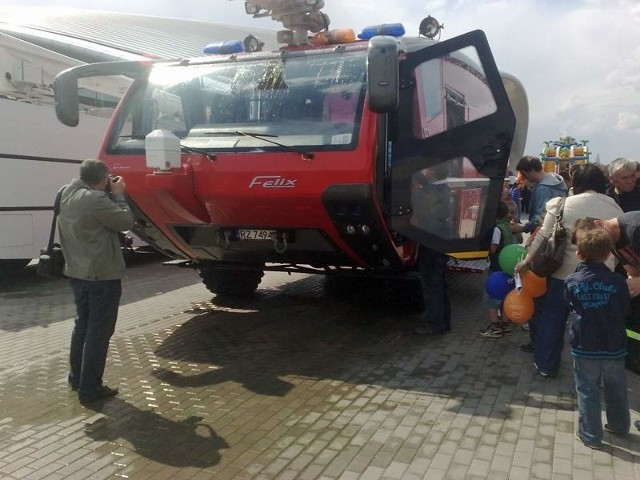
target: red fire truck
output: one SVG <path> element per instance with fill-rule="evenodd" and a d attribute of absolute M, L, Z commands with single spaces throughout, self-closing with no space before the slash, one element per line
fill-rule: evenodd
<path fill-rule="evenodd" d="M 116 62 L 79 66 L 61 73 L 55 80 L 57 116 L 66 126 L 78 124 L 78 89 L 91 77 L 122 75 L 135 79 L 115 112 L 99 156 L 126 181 L 128 198 L 136 218 L 135 233 L 168 256 L 183 260 L 199 271 L 205 285 L 214 293 L 240 295 L 254 292 L 266 270 L 389 277 L 404 276 L 415 269 L 418 243 L 461 258 L 480 258 L 486 252 L 508 163 L 521 157 L 526 132 L 527 106 L 525 90 L 515 78 L 498 72 L 484 33 L 475 31 L 444 41 L 433 41 L 430 29 L 415 37 L 406 36 L 400 23 L 365 28 L 357 38 L 353 30 L 326 30 L 327 16 L 314 10 L 282 22 L 291 29 L 277 33 L 284 46 L 275 52 L 260 51 L 259 41 L 231 42 L 207 47 L 208 56 L 172 61 Z M 264 14 L 253 2 L 247 2 L 247 13 Z"/>

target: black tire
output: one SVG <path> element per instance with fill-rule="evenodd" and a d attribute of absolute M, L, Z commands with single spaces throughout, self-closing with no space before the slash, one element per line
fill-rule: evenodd
<path fill-rule="evenodd" d="M 260 283 L 264 273 L 262 266 L 258 266 L 254 269 L 233 269 L 209 267 L 200 268 L 199 273 L 205 286 L 211 292 L 220 296 L 233 297 L 243 297 L 251 295 L 257 288 Z"/>

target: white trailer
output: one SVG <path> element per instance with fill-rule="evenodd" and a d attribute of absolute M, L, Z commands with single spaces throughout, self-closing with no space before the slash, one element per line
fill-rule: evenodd
<path fill-rule="evenodd" d="M 57 121 L 54 110 L 53 79 L 62 70 L 87 62 L 192 56 L 210 42 L 223 40 L 248 38 L 245 30 L 236 27 L 193 21 L 89 11 L 34 8 L 0 7 L 0 163 L 2 174 L 0 178 L 0 277 L 24 266 L 37 257 L 48 242 L 53 212 L 53 200 L 58 189 L 78 174 L 78 167 L 83 159 L 96 156 L 113 109 L 130 81 L 124 77 L 102 78 L 83 85 L 80 113 L 82 119 L 78 128 L 69 128 Z M 257 34 L 269 44 L 275 44 L 275 32 L 261 31 Z"/>
<path fill-rule="evenodd" d="M 79 163 L 84 159 L 96 155 L 104 131 L 108 124 L 111 112 L 106 100 L 104 109 L 94 105 L 83 105 L 82 113 L 84 124 L 77 130 L 65 127 L 56 120 L 51 86 L 55 75 L 62 70 L 82 63 L 76 60 L 4 34 L 0 34 L 0 67 L 2 71 L 0 78 L 0 160 L 3 173 L 0 177 L 0 272 L 23 266 L 38 256 L 48 240 L 52 217 L 52 204 L 57 190 L 77 174 Z M 94 97 L 110 98 L 94 90 Z"/>

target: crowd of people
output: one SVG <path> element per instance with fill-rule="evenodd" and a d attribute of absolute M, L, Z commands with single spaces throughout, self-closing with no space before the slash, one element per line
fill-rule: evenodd
<path fill-rule="evenodd" d="M 617 158 L 606 167 L 588 163 L 571 166 L 568 171 L 557 173 L 545 172 L 540 158 L 525 155 L 516 166 L 518 176 L 512 175 L 500 202 L 490 244 L 489 273 L 500 271 L 499 256 L 502 249 L 515 243 L 524 243 L 527 254 L 515 265 L 514 274 L 524 274 L 545 239 L 550 237 L 559 212 L 568 238 L 560 267 L 546 279 L 546 293 L 534 299 L 534 312 L 526 327 L 530 340 L 519 348 L 533 355 L 532 365 L 543 378 L 553 378 L 559 374 L 567 324 L 574 371 L 574 380 L 578 401 L 579 419 L 576 438 L 592 449 L 602 449 L 603 431 L 624 435 L 630 431 L 630 420 L 625 367 L 640 375 L 640 342 L 627 337 L 627 331 L 640 331 L 640 165 L 628 158 Z M 416 333 L 428 335 L 441 334 L 450 331 L 450 305 L 443 272 L 446 265 L 439 256 L 424 255 L 429 250 L 422 248 L 420 269 L 426 308 Z M 483 337 L 498 338 L 511 333 L 511 324 L 503 314 L 501 301 L 486 295 L 489 325 L 479 332 Z M 601 417 L 601 394 L 603 390 L 607 423 L 603 425 Z M 523 212 L 528 214 L 526 221 L 521 221 Z"/>
<path fill-rule="evenodd" d="M 515 182 L 498 209 L 498 220 L 492 241 L 490 258 L 494 259 L 507 244 L 522 242 L 516 235 L 528 234 L 526 256 L 515 266 L 515 274 L 525 273 L 543 240 L 551 235 L 557 215 L 562 210 L 562 222 L 571 241 L 567 243 L 561 266 L 547 278 L 547 292 L 534 300 L 534 313 L 528 323 L 530 342 L 521 346 L 522 350 L 533 354 L 533 365 L 538 374 L 546 378 L 557 376 L 561 365 L 561 356 L 565 341 L 565 327 L 569 324 L 569 338 L 579 410 L 579 423 L 576 435 L 581 442 L 593 449 L 602 448 L 603 429 L 616 434 L 628 434 L 630 426 L 625 367 L 640 375 L 640 354 L 637 341 L 627 338 L 627 329 L 637 329 L 640 318 L 640 166 L 632 160 L 624 158 L 614 159 L 606 168 L 593 164 L 574 165 L 563 175 L 544 171 L 542 163 L 537 157 L 524 156 L 515 167 L 521 182 Z M 479 332 L 482 336 L 496 338 L 511 332 L 501 315 L 499 302 L 489 298 L 489 327 Z M 516 216 L 506 213 L 505 204 L 519 202 L 512 211 L 528 211 L 528 220 L 522 224 Z M 607 423 L 602 426 L 600 396 L 604 390 Z M 524 187 L 531 193 L 527 206 L 522 201 Z M 503 226 L 509 224 L 509 233 Z"/>

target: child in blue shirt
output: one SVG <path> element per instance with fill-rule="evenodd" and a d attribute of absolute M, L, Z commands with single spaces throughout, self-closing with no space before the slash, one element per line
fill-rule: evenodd
<path fill-rule="evenodd" d="M 578 401 L 579 419 L 576 437 L 589 448 L 601 450 L 603 435 L 601 404 L 601 385 L 603 386 L 607 421 L 603 429 L 615 434 L 625 435 L 629 432 L 630 420 L 625 366 L 626 346 L 625 320 L 630 313 L 630 294 L 624 277 L 611 271 L 604 263 L 614 246 L 613 242 L 607 231 L 601 228 L 593 228 L 593 219 L 579 219 L 573 227 L 572 240 L 577 246 L 577 255 L 581 262 L 574 273 L 565 279 L 565 297 L 575 314 L 570 317 L 570 329 L 569 334 L 574 365 L 574 377 Z"/>

